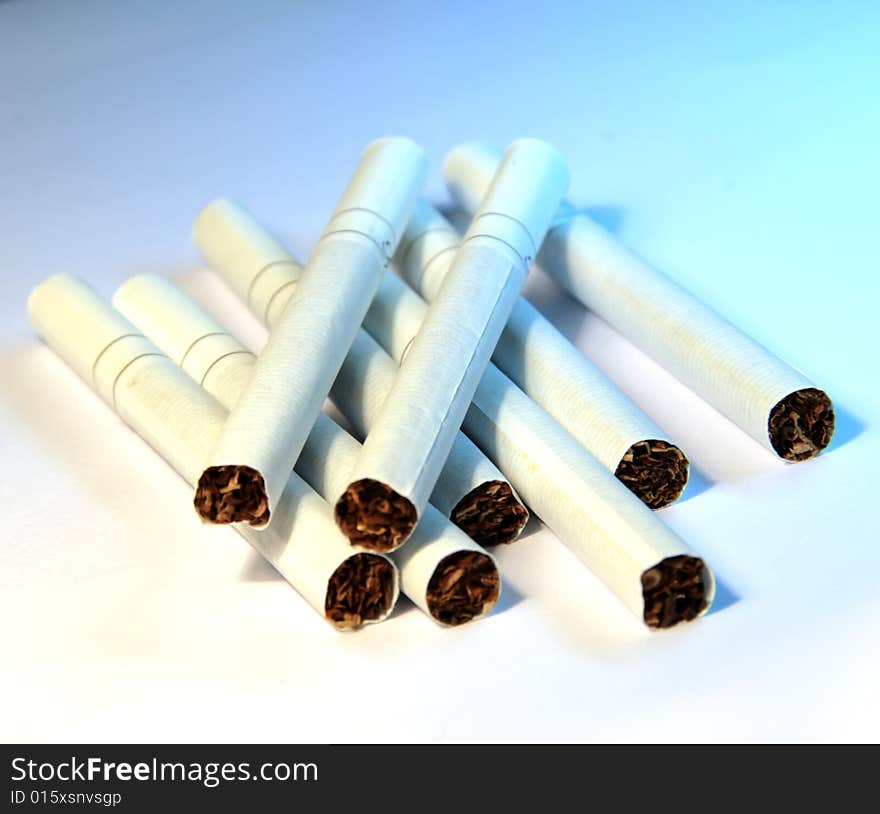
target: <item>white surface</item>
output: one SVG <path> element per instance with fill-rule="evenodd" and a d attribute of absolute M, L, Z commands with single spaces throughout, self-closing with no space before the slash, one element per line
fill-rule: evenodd
<path fill-rule="evenodd" d="M 307 740 L 878 739 L 880 560 L 873 479 L 880 450 L 876 351 L 878 178 L 878 7 L 875 3 L 691 5 L 542 6 L 546 24 L 534 27 L 534 13 L 451 6 L 442 18 L 373 5 L 247 5 L 83 2 L 32 2 L 0 3 L 0 259 L 5 295 L 0 303 L 0 444 L 7 473 L 0 490 L 7 511 L 0 554 L 0 736 L 5 740 Z M 540 530 L 498 554 L 507 587 L 496 614 L 462 630 L 442 630 L 411 608 L 354 636 L 336 635 L 230 530 L 202 527 L 191 511 L 189 489 L 29 332 L 25 299 L 33 284 L 56 270 L 82 274 L 108 296 L 127 275 L 146 270 L 173 275 L 237 330 L 260 331 L 217 280 L 201 270 L 187 233 L 198 208 L 221 193 L 240 199 L 304 256 L 317 238 L 364 143 L 385 132 L 403 132 L 423 144 L 432 158 L 431 192 L 441 195 L 441 157 L 456 141 L 478 138 L 501 144 L 530 133 L 559 146 L 572 170 L 571 195 L 640 253 L 830 391 L 841 423 L 831 451 L 809 464 L 783 465 L 539 277 L 530 282 L 531 298 L 684 447 L 701 474 L 664 518 L 711 562 L 728 595 L 704 621 L 666 634 L 650 634 L 550 535 Z M 338 705 L 354 681 L 387 690 L 387 700 Z"/>

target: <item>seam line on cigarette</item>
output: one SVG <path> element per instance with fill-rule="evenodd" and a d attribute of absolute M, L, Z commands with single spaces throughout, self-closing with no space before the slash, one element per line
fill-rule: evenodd
<path fill-rule="evenodd" d="M 270 297 L 267 303 L 262 316 L 264 324 L 269 324 L 268 316 L 275 299 L 281 292 L 298 283 L 299 279 L 297 278 L 286 282 L 276 289 Z"/>
<path fill-rule="evenodd" d="M 433 263 L 445 254 L 451 252 L 456 253 L 460 245 L 457 242 L 456 244 L 445 248 L 432 255 L 427 261 L 422 264 L 422 269 L 423 274 L 428 272 Z"/>
<path fill-rule="evenodd" d="M 455 387 L 453 398 L 449 401 L 449 406 L 455 403 L 462 389 L 465 377 L 464 372 L 468 370 L 473 363 L 479 349 L 477 346 L 471 348 L 465 364 L 459 373 L 459 377 Z M 445 412 L 441 422 L 441 431 L 436 434 L 425 457 L 425 462 L 432 457 L 442 435 L 442 429 L 449 423 L 450 417 L 448 408 Z M 493 313 L 496 308 L 499 301 L 503 295 L 503 291 L 497 291 L 491 305 Z M 417 486 L 426 473 L 424 462 L 416 478 Z M 407 351 L 414 340 L 418 337 L 418 332 L 410 341 L 407 347 Z"/>
<path fill-rule="evenodd" d="M 484 217 L 500 217 L 512 221 L 518 225 L 528 237 L 532 250 L 531 256 L 533 257 L 537 252 L 537 245 L 531 233 L 522 221 L 504 212 L 489 211 L 480 213 L 473 223 L 475 224 Z"/>
<path fill-rule="evenodd" d="M 298 267 L 297 263 L 291 259 L 281 259 L 279 260 L 274 260 L 268 263 L 261 268 L 252 279 L 248 288 L 246 299 L 247 304 L 253 308 L 252 295 L 257 282 L 264 272 L 265 272 L 272 267 L 279 265 L 293 265 Z"/>
<path fill-rule="evenodd" d="M 320 243 L 332 236 L 348 233 L 361 235 L 370 241 L 377 248 L 384 259 L 386 266 L 390 260 L 391 256 L 387 245 L 383 245 L 378 242 L 375 237 L 366 232 L 357 229 L 349 228 L 344 228 L 331 231 L 325 231 L 318 243 Z"/>
<path fill-rule="evenodd" d="M 413 335 L 407 342 L 400 355 L 400 364 L 402 365 L 414 341 L 415 341 L 416 335 Z"/>
<path fill-rule="evenodd" d="M 141 358 L 150 357 L 158 357 L 162 358 L 164 355 L 157 352 L 145 352 L 136 356 L 127 362 L 118 372 L 113 382 L 111 390 L 111 394 L 114 411 L 118 411 L 115 392 L 115 389 L 119 380 L 128 368 Z"/>
<path fill-rule="evenodd" d="M 390 236 L 391 243 L 396 243 L 396 233 L 394 228 L 390 221 L 381 214 L 367 207 L 349 207 L 336 213 L 331 219 L 330 223 L 345 214 L 351 212 L 365 212 L 371 214 L 387 226 Z"/>
<path fill-rule="evenodd" d="M 254 357 L 253 353 L 246 349 L 239 349 L 237 350 L 230 351 L 216 358 L 206 369 L 199 382 L 200 386 L 203 386 L 210 372 L 218 363 L 224 359 L 234 355 L 243 354 Z M 215 334 L 218 335 L 225 335 L 223 334 Z"/>
<path fill-rule="evenodd" d="M 186 358 L 198 343 L 207 338 L 213 336 L 221 336 L 225 334 L 222 332 L 209 332 L 195 339 L 187 348 L 178 362 L 178 366 L 182 368 L 184 365 Z"/>
<path fill-rule="evenodd" d="M 488 233 L 476 233 L 469 236 L 465 242 L 468 242 L 476 238 L 488 238 L 496 241 L 510 248 L 513 252 L 521 261 L 527 270 L 530 266 L 533 255 L 526 257 L 523 256 L 516 247 L 496 235 Z"/>
<path fill-rule="evenodd" d="M 441 227 L 432 227 L 422 231 L 402 245 L 403 249 L 402 253 L 398 250 L 400 257 L 400 265 L 405 266 L 408 255 L 413 248 L 421 239 L 429 234 L 436 232 L 440 232 L 449 233 L 455 236 L 455 246 L 451 246 L 441 250 L 423 265 L 428 265 L 436 257 L 446 251 L 456 248 L 460 239 L 458 235 L 455 231 L 444 226 Z"/>
<path fill-rule="evenodd" d="M 127 338 L 145 338 L 143 334 L 133 333 L 128 333 L 117 336 L 106 345 L 96 356 L 91 369 L 91 376 L 93 385 L 97 390 L 97 385 L 96 370 L 99 363 L 104 354 L 115 344 L 120 341 Z"/>

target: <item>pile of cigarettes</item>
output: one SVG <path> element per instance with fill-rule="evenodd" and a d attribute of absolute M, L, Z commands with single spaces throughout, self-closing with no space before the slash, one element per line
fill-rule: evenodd
<path fill-rule="evenodd" d="M 268 342 L 257 357 L 165 278 L 142 274 L 122 284 L 109 304 L 74 276 L 56 275 L 37 286 L 28 302 L 30 322 L 46 343 L 194 488 L 194 509 L 206 524 L 231 524 L 333 627 L 349 630 L 387 618 L 401 591 L 440 625 L 459 625 L 486 616 L 498 600 L 502 582 L 490 547 L 515 541 L 530 516 L 527 506 L 650 628 L 668 628 L 703 615 L 712 603 L 715 582 L 710 567 L 654 514 L 680 497 L 688 479 L 689 461 L 683 452 L 519 294 L 531 265 L 536 261 L 557 283 L 772 452 L 787 461 L 807 461 L 828 445 L 835 425 L 832 404 L 824 392 L 685 291 L 621 247 L 607 232 L 564 200 L 569 171 L 555 149 L 536 139 L 517 140 L 502 156 L 483 145 L 460 145 L 445 158 L 444 173 L 453 201 L 473 217 L 464 237 L 419 194 L 426 178 L 426 157 L 415 142 L 395 136 L 370 143 L 305 267 L 244 209 L 222 198 L 209 204 L 195 219 L 192 237 L 202 256 L 270 330 Z M 327 395 L 359 438 L 321 411 Z"/>

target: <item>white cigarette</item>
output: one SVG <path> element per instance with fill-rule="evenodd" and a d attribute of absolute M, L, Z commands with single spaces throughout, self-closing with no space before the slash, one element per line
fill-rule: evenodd
<path fill-rule="evenodd" d="M 336 520 L 345 534 L 358 542 L 374 538 L 380 550 L 395 549 L 405 542 L 427 503 L 480 378 L 524 282 L 532 258 L 567 186 L 567 171 L 559 155 L 545 143 L 531 139 L 515 142 L 510 148 L 457 254 L 445 283 L 413 341 L 390 391 L 366 438 L 350 482 L 335 505 Z"/>
<path fill-rule="evenodd" d="M 769 450 L 788 461 L 804 461 L 818 454 L 830 441 L 835 427 L 832 400 L 800 372 L 792 368 L 661 273 L 633 255 L 591 219 L 564 201 L 537 259 L 542 268 L 564 288 Z M 473 212 L 490 181 L 499 157 L 495 151 L 481 145 L 464 145 L 452 151 L 443 170 L 453 197 L 465 208 Z"/>
<path fill-rule="evenodd" d="M 48 345 L 190 484 L 198 477 L 204 457 L 219 434 L 228 412 L 211 396 L 196 385 L 134 327 L 95 294 L 86 284 L 68 275 L 56 275 L 33 290 L 27 307 L 32 326 Z M 261 531 L 236 524 L 235 529 L 286 578 L 317 612 L 340 630 L 387 618 L 399 594 L 397 567 L 386 557 L 370 552 L 354 552 L 331 520 L 328 505 L 298 476 L 290 475 L 271 527 Z"/>
<path fill-rule="evenodd" d="M 688 479 L 688 460 L 677 446 L 524 298 L 518 299 L 492 357 L 494 362 L 522 389 L 562 425 L 649 507 L 658 509 L 680 498 Z M 429 303 L 438 293 L 461 238 L 444 216 L 422 199 L 416 205 L 394 258 L 402 277 Z M 385 313 L 377 320 L 377 312 L 388 308 L 384 280 L 363 325 L 374 335 L 393 322 L 393 315 Z"/>
<path fill-rule="evenodd" d="M 208 265 L 216 270 L 262 320 L 271 327 L 284 311 L 288 300 L 297 292 L 302 268 L 284 248 L 242 208 L 226 200 L 219 200 L 207 205 L 193 225 L 193 238 Z M 459 432 L 430 498 L 433 505 L 480 544 L 487 545 L 510 542 L 517 537 L 527 521 L 527 512 L 503 475 L 467 437 Z M 329 394 L 362 437 L 366 436 L 377 416 L 397 374 L 398 366 L 364 331 L 359 330 Z M 397 279 L 387 270 L 383 278 Z"/>
<path fill-rule="evenodd" d="M 425 176 L 426 164 L 423 152 L 409 139 L 387 138 L 370 144 L 307 264 L 296 294 L 274 326 L 248 385 L 228 419 L 198 481 L 194 502 L 201 519 L 214 523 L 242 521 L 260 528 L 268 523 L 290 473 L 382 277 Z"/>
<path fill-rule="evenodd" d="M 152 275 L 141 275 L 130 279 L 119 288 L 113 298 L 114 306 L 191 377 L 227 408 L 234 406 L 253 372 L 255 357 L 202 309 L 166 279 Z M 442 624 L 456 625 L 478 619 L 489 613 L 500 593 L 500 578 L 493 558 L 429 504 L 404 553 L 396 552 L 392 557 L 399 566 L 402 591 L 423 611 Z M 296 472 L 322 496 L 335 498 L 345 486 L 360 449 L 360 444 L 328 416 L 320 413 L 296 464 Z"/>
<path fill-rule="evenodd" d="M 705 613 L 714 597 L 714 579 L 709 567 L 703 564 L 700 580 L 679 611 L 674 606 L 683 595 L 676 587 L 676 565 L 692 566 L 701 560 L 565 430 L 493 365 L 488 365 L 462 427 L 505 472 L 517 490 L 551 530 L 641 619 L 652 627 L 667 627 Z M 378 383 L 394 376 L 386 368 L 395 364 L 383 353 L 376 353 L 376 342 L 362 331 L 355 341 L 331 393 L 332 397 L 340 386 L 348 400 L 343 411 L 355 423 L 368 424 L 384 398 L 383 387 L 359 387 L 357 381 L 375 381 L 373 371 L 379 371 Z M 427 311 L 427 305 L 395 275 L 387 273 L 370 311 L 372 324 L 390 354 L 400 360 Z M 239 210 L 232 210 L 226 229 L 200 247 L 209 261 L 245 300 L 257 261 L 244 262 L 241 248 L 224 253 L 225 240 L 247 243 L 252 230 L 259 228 Z M 270 313 L 296 286 L 297 265 L 279 246 L 275 248 L 272 285 L 252 287 L 259 294 L 250 301 L 254 313 Z M 389 328 L 382 328 L 382 304 L 391 318 Z M 660 584 L 652 585 L 659 569 L 664 577 Z M 237 266 L 225 261 L 226 256 L 238 256 Z M 409 544 L 395 554 L 407 556 Z M 669 601 L 673 610 L 662 612 Z"/>

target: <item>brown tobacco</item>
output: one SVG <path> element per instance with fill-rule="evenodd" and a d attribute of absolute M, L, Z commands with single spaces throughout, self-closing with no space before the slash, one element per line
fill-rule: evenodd
<path fill-rule="evenodd" d="M 831 400 L 823 391 L 815 388 L 807 388 L 793 393 L 778 403 L 770 413 L 768 424 L 769 438 L 774 449 L 784 460 L 795 461 L 803 461 L 815 456 L 828 445 L 833 435 L 835 424 L 835 416 Z"/>
<path fill-rule="evenodd" d="M 382 618 L 392 607 L 394 580 L 393 567 L 386 558 L 366 553 L 360 553 L 346 559 L 336 570 L 329 581 L 325 601 L 325 617 L 339 629 L 356 628 L 365 622 Z"/>
<path fill-rule="evenodd" d="M 429 610 L 432 616 L 441 623 L 452 626 L 466 623 L 490 610 L 497 600 L 500 592 L 500 580 L 498 572 L 490 557 L 476 551 L 461 551 L 445 557 L 435 570 L 428 585 L 426 597 Z"/>
<path fill-rule="evenodd" d="M 687 458 L 677 446 L 661 440 L 643 440 L 632 445 L 621 460 L 614 475 L 651 509 L 660 509 L 674 502 L 681 496 L 688 479 L 689 463 Z"/>
<path fill-rule="evenodd" d="M 194 505 L 199 515 L 208 522 L 216 524 L 225 524 L 237 522 L 245 522 L 253 526 L 266 525 L 270 516 L 264 481 L 260 473 L 250 467 L 235 465 L 209 467 L 200 477 L 194 500 Z"/>
<path fill-rule="evenodd" d="M 651 628 L 670 628 L 681 622 L 694 620 L 706 607 L 707 603 L 704 576 L 704 564 L 701 558 L 685 555 L 681 555 L 667 558 L 643 573 L 641 578 L 644 602 L 644 621 Z"/>
<path fill-rule="evenodd" d="M 378 551 L 389 551 L 398 547 L 410 535 L 417 521 L 416 509 L 410 501 L 383 483 L 367 478 L 351 483 L 335 506 L 336 523 L 352 544 Z"/>
<path fill-rule="evenodd" d="M 470 537 L 481 545 L 487 547 L 511 542 L 517 538 L 528 519 L 528 513 L 524 505 L 518 500 L 509 484 L 503 481 L 488 481 L 473 489 L 458 502 L 452 511 L 450 520 Z"/>

